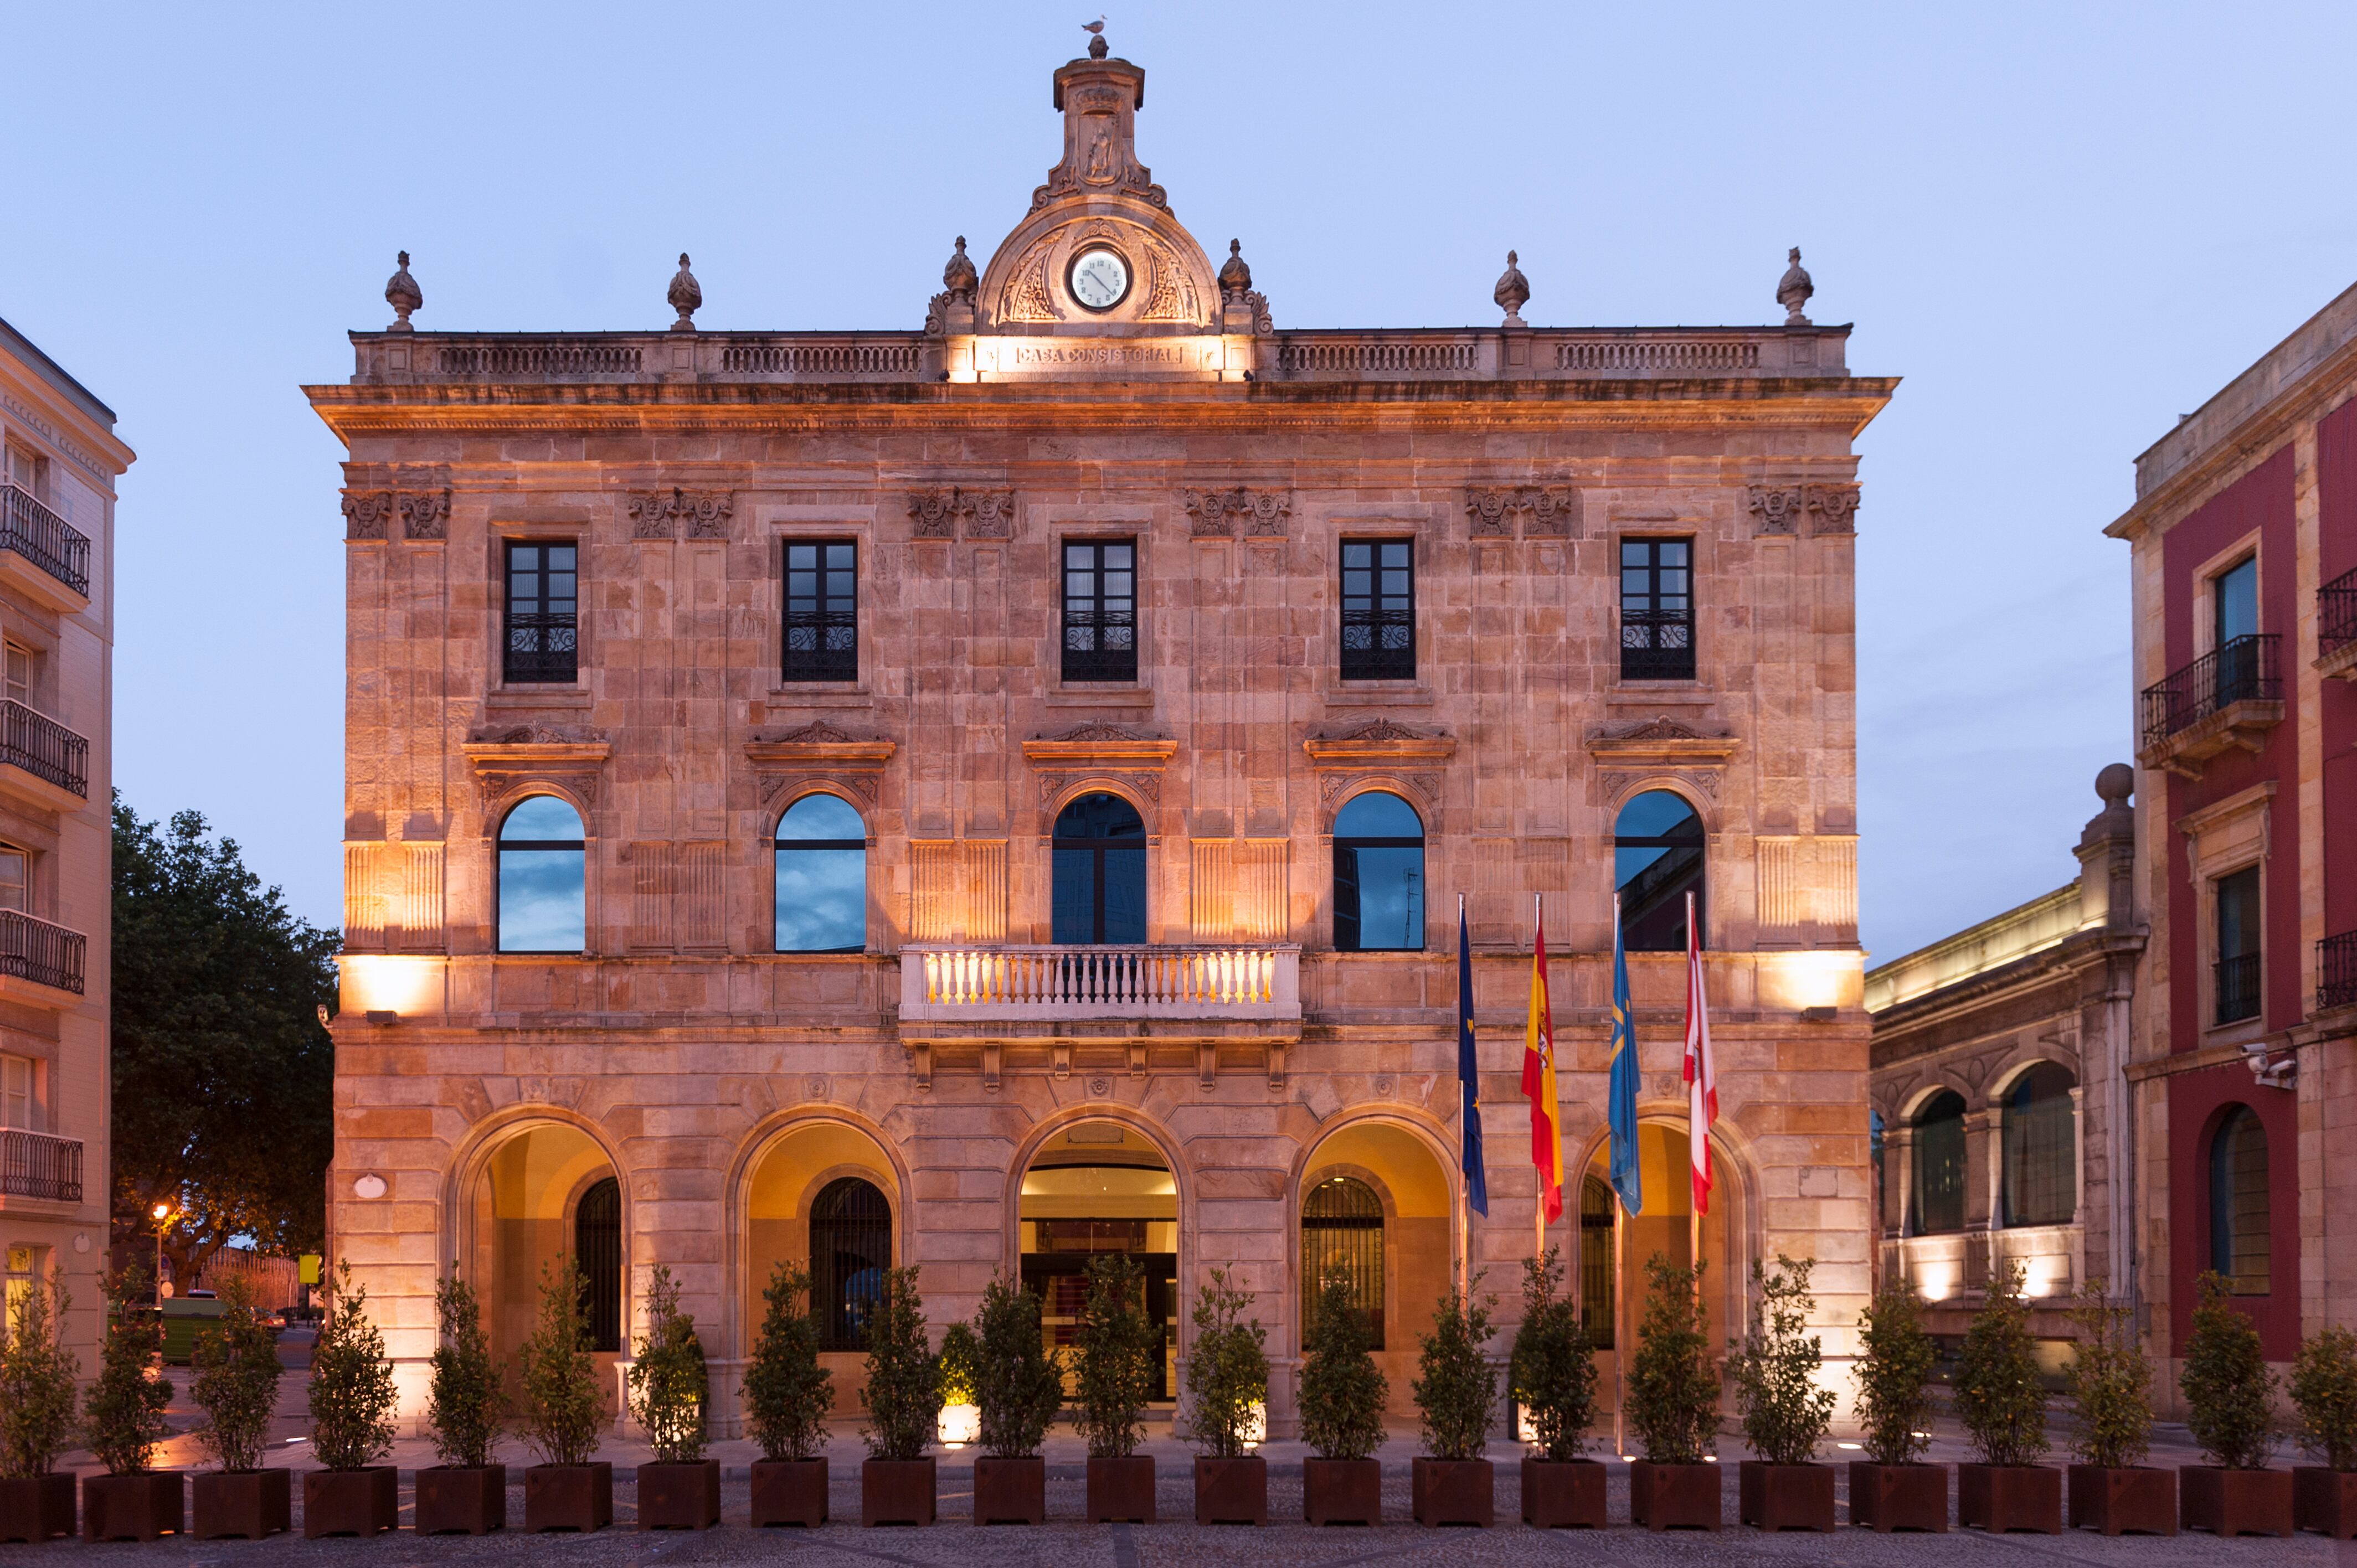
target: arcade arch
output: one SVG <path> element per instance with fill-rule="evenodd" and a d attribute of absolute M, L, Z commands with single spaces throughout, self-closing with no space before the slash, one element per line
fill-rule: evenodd
<path fill-rule="evenodd" d="M 1368 1119 L 1340 1127 L 1318 1142 L 1303 1168 L 1296 1213 L 1298 1239 L 1296 1251 L 1297 1322 L 1305 1330 L 1318 1293 L 1320 1265 L 1340 1267 L 1349 1273 L 1372 1266 L 1380 1274 L 1353 1281 L 1358 1298 L 1380 1313 L 1380 1345 L 1374 1357 L 1390 1381 L 1392 1410 L 1400 1415 L 1413 1412 L 1411 1383 L 1416 1373 L 1418 1336 L 1430 1330 L 1435 1305 L 1452 1282 L 1457 1250 L 1452 1221 L 1454 1192 L 1447 1168 L 1426 1141 L 1406 1126 Z M 1371 1239 L 1352 1219 L 1357 1187 L 1380 1203 L 1380 1228 Z"/>
<path fill-rule="evenodd" d="M 597 1348 L 608 1361 L 619 1353 L 626 1313 L 628 1230 L 619 1175 L 604 1147 L 585 1129 L 564 1122 L 533 1120 L 505 1133 L 479 1162 L 467 1199 L 471 1224 L 457 1252 L 467 1278 L 477 1283 L 495 1357 L 509 1360 L 533 1329 L 544 1269 L 567 1257 L 586 1270 L 585 1307 L 593 1326 L 612 1331 Z"/>
<path fill-rule="evenodd" d="M 749 1346 L 766 1315 L 765 1292 L 780 1262 L 807 1270 L 812 1279 L 811 1310 L 819 1317 L 822 1364 L 833 1374 L 838 1411 L 857 1411 L 864 1384 L 865 1356 L 860 1340 L 867 1312 L 881 1294 L 883 1271 L 902 1261 L 901 1192 L 898 1171 L 881 1145 L 863 1128 L 833 1119 L 815 1119 L 791 1125 L 764 1144 L 748 1165 L 744 1201 L 745 1227 L 738 1313 L 742 1341 Z"/>
<path fill-rule="evenodd" d="M 1149 1397 L 1157 1402 L 1174 1400 L 1178 1385 L 1179 1202 L 1176 1178 L 1163 1152 L 1137 1128 L 1109 1120 L 1082 1120 L 1059 1129 L 1042 1142 L 1023 1170 L 1018 1198 L 1018 1267 L 1021 1283 L 1038 1294 L 1042 1303 L 1043 1337 L 1048 1348 L 1071 1347 L 1086 1290 L 1088 1262 L 1101 1253 L 1127 1253 L 1142 1264 L 1146 1315 L 1163 1329 L 1164 1351 L 1157 1362 Z"/>

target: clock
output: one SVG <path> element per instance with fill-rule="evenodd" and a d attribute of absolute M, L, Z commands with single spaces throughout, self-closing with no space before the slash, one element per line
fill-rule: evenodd
<path fill-rule="evenodd" d="M 1120 305 L 1131 288 L 1130 266 L 1119 252 L 1101 245 L 1084 249 L 1076 255 L 1068 272 L 1068 287 L 1071 296 L 1084 308 L 1100 313 Z"/>

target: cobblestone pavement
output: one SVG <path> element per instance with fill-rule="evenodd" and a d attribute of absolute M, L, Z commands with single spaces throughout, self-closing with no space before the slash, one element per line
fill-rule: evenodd
<path fill-rule="evenodd" d="M 590 1536 L 415 1537 L 302 1541 L 300 1487 L 295 1487 L 296 1536 L 265 1541 L 0 1546 L 0 1568 L 70 1558 L 178 1568 L 397 1568 L 473 1561 L 600 1568 L 776 1560 L 831 1568 L 882 1563 L 915 1568 L 1351 1568 L 1357 1565 L 1551 1564 L 1555 1568 L 1635 1568 L 1641 1564 L 1846 1564 L 1932 1568 L 1959 1563 L 2020 1568 L 2058 1563 L 2357 1565 L 2357 1543 L 2339 1545 L 2310 1535 L 2289 1540 L 2012 1535 L 1877 1535 L 1846 1527 L 1835 1534 L 1767 1535 L 1735 1523 L 1736 1437 L 1725 1437 L 1724 1531 L 1654 1534 L 1621 1524 L 1603 1532 L 1532 1530 L 1519 1522 L 1518 1445 L 1495 1443 L 1497 1526 L 1490 1530 L 1426 1530 L 1409 1523 L 1409 1461 L 1418 1449 L 1412 1428 L 1397 1427 L 1383 1448 L 1385 1525 L 1314 1530 L 1299 1522 L 1302 1444 L 1276 1442 L 1262 1449 L 1271 1465 L 1269 1527 L 1196 1527 L 1192 1522 L 1191 1448 L 1157 1421 L 1144 1448 L 1157 1459 L 1160 1523 L 1133 1527 L 1082 1524 L 1085 1447 L 1067 1427 L 1049 1438 L 1048 1525 L 976 1529 L 970 1522 L 971 1458 L 949 1454 L 939 1458 L 939 1524 L 930 1529 L 859 1529 L 856 1423 L 835 1423 L 827 1453 L 836 1522 L 817 1531 L 748 1529 L 747 1467 L 759 1453 L 743 1440 L 714 1444 L 724 1472 L 722 1528 L 707 1532 L 639 1533 L 631 1467 L 649 1456 L 643 1444 L 612 1438 L 597 1455 L 615 1463 L 615 1527 Z M 274 1463 L 304 1469 L 307 1423 L 299 1371 L 283 1382 Z M 410 1473 L 436 1460 L 424 1439 L 404 1438 L 391 1459 L 404 1470 L 403 1521 L 410 1521 Z M 2167 1466 L 2197 1461 L 2181 1427 L 2159 1427 L 2149 1463 Z M 512 1441 L 500 1454 L 510 1466 L 509 1520 L 522 1523 L 522 1468 L 533 1456 Z M 159 1467 L 195 1468 L 205 1463 L 191 1436 L 167 1443 Z M 1609 1517 L 1628 1519 L 1626 1466 L 1609 1465 Z M 1943 1427 L 1930 1457 L 1950 1464 L 1967 1455 L 1953 1432 Z M 1847 1519 L 1846 1469 L 1837 1473 L 1841 1518 Z M 194 1413 L 175 1402 L 174 1425 L 192 1425 Z M 92 1473 L 88 1455 L 75 1454 L 68 1467 Z M 1829 1445 L 1824 1457 L 1837 1461 L 1857 1455 Z M 2065 1423 L 2056 1419 L 2057 1463 Z"/>

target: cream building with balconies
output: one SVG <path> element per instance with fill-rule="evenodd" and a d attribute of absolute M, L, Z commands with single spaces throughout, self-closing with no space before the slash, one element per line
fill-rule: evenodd
<path fill-rule="evenodd" d="M 1854 441 L 1896 384 L 1848 373 L 1846 328 L 1812 324 L 1795 263 L 1776 327 L 1555 329 L 1523 323 L 1528 286 L 1511 264 L 1488 329 L 1284 330 L 1235 245 L 1215 264 L 1135 156 L 1141 70 L 1098 57 L 1055 72 L 1064 156 L 986 262 L 955 248 L 921 331 L 702 331 L 683 257 L 669 330 L 555 335 L 425 331 L 404 256 L 390 329 L 353 333 L 353 376 L 307 392 L 348 450 L 347 916 L 330 1234 L 383 1315 L 413 1401 L 432 1344 L 434 1277 L 455 1264 L 487 1284 L 502 1349 L 523 1333 L 538 1268 L 562 1252 L 583 1263 L 598 1334 L 620 1355 L 651 1267 L 673 1271 L 728 1391 L 776 1261 L 807 1260 L 845 1378 L 882 1266 L 916 1262 L 935 1323 L 969 1312 L 995 1270 L 1022 1276 L 1063 1319 L 1092 1251 L 1137 1254 L 1170 1338 L 1166 1396 L 1206 1269 L 1230 1269 L 1271 1329 L 1275 1429 L 1288 1429 L 1305 1270 L 1348 1267 L 1405 1404 L 1415 1336 L 1464 1250 L 1511 1300 L 1536 1218 L 1518 1075 L 1536 897 L 1546 908 L 1570 1159 L 1600 1169 L 1613 895 L 1629 901 L 1649 1190 L 1630 1254 L 1686 1249 L 1682 1024 L 1685 894 L 1698 897 L 1719 1053 L 1721 1201 L 1705 1233 L 1717 1328 L 1740 1317 L 1746 1264 L 1776 1250 L 1817 1257 L 1822 1321 L 1838 1356 L 1867 1288 L 1867 1050 L 1855 909 Z M 1488 1127 L 1489 1215 L 1464 1218 L 1455 1040 L 1457 893 L 1467 894 Z M 1609 1230 L 1590 1181 L 1552 1238 L 1577 1247 L 1590 1305 L 1608 1308 Z"/>
<path fill-rule="evenodd" d="M 113 434 L 114 413 L 16 329 L 0 321 L 0 434 L 6 472 L 0 476 L 0 1252 L 10 1302 L 56 1265 L 63 1267 L 74 1305 L 65 1330 L 87 1376 L 97 1368 L 102 1274 L 108 1256 L 110 1086 L 107 981 L 112 878 L 111 798 L 113 487 L 135 456 Z"/>

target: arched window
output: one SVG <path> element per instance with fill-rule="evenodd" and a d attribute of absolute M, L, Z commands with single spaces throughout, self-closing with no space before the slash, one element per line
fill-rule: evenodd
<path fill-rule="evenodd" d="M 618 1352 L 621 1348 L 621 1219 L 618 1180 L 608 1176 L 593 1184 L 581 1195 L 575 1219 L 575 1256 L 583 1278 L 583 1306 L 591 1350 Z"/>
<path fill-rule="evenodd" d="M 1966 1162 L 1964 1130 L 1965 1102 L 1961 1095 L 1952 1090 L 1938 1092 L 1919 1112 L 1914 1121 L 1913 1156 L 1913 1234 L 1926 1234 L 1961 1230 L 1964 1227 Z"/>
<path fill-rule="evenodd" d="M 2072 1097 L 2075 1080 L 2068 1069 L 2052 1063 L 2040 1063 L 2022 1074 L 2005 1095 L 2002 1123 L 2003 1190 L 2005 1223 L 2009 1226 L 2067 1224 L 2075 1217 L 2076 1165 L 2074 1115 Z"/>
<path fill-rule="evenodd" d="M 581 952 L 586 946 L 585 843 L 581 818 L 566 801 L 552 795 L 527 798 L 510 811 L 500 831 L 498 849 L 498 950 L 503 952 Z"/>
<path fill-rule="evenodd" d="M 1407 802 L 1394 794 L 1371 790 L 1350 799 L 1335 818 L 1333 844 L 1335 947 L 1341 951 L 1417 950 L 1424 947 L 1424 835 L 1420 817 Z"/>
<path fill-rule="evenodd" d="M 777 827 L 775 845 L 775 950 L 780 952 L 860 952 L 866 948 L 866 879 L 865 827 L 856 810 L 839 797 L 821 793 L 801 797 L 783 814 Z"/>
<path fill-rule="evenodd" d="M 1615 1305 L 1612 1251 L 1614 1195 L 1606 1181 L 1593 1175 L 1584 1176 L 1580 1186 L 1577 1283 L 1582 1316 L 1591 1341 L 1598 1348 L 1613 1348 L 1615 1341 Z"/>
<path fill-rule="evenodd" d="M 1641 792 L 1624 806 L 1616 823 L 1615 865 L 1624 943 L 1631 951 L 1683 951 L 1687 944 L 1685 895 L 1694 895 L 1696 921 L 1704 926 L 1704 826 L 1684 798 L 1665 789 Z"/>
<path fill-rule="evenodd" d="M 824 1187 L 813 1204 L 810 1219 L 810 1263 L 813 1311 L 821 1317 L 821 1349 L 850 1352 L 864 1349 L 870 1315 L 884 1297 L 886 1272 L 892 1262 L 890 1210 L 882 1194 L 868 1180 L 842 1176 Z"/>
<path fill-rule="evenodd" d="M 1884 1122 L 1878 1109 L 1869 1109 L 1869 1154 L 1875 1187 L 1876 1222 L 1878 1230 L 1888 1223 L 1889 1212 L 1885 1133 Z"/>
<path fill-rule="evenodd" d="M 1302 1271 L 1305 1335 L 1322 1294 L 1322 1282 L 1329 1272 L 1341 1271 L 1351 1282 L 1353 1303 L 1371 1337 L 1371 1349 L 1383 1349 L 1383 1218 L 1379 1197 L 1366 1183 L 1352 1177 L 1337 1176 L 1317 1185 L 1305 1201 L 1302 1220 L 1303 1262 Z"/>
<path fill-rule="evenodd" d="M 2265 1131 L 2255 1112 L 2245 1104 L 2230 1110 L 2212 1135 L 2210 1163 L 2211 1268 L 2228 1280 L 2234 1294 L 2265 1295 L 2271 1292 L 2270 1210 L 2268 1153 Z"/>
<path fill-rule="evenodd" d="M 1112 793 L 1099 792 L 1081 796 L 1064 808 L 1055 822 L 1052 843 L 1052 939 L 1058 944 L 1137 944 L 1146 941 L 1146 838 L 1143 820 L 1128 801 Z"/>

